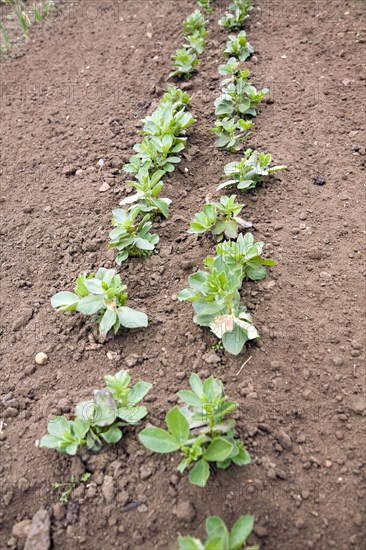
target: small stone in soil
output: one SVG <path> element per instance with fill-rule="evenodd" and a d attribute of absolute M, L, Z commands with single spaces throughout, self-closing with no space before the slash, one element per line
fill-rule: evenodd
<path fill-rule="evenodd" d="M 43 352 L 38 352 L 35 357 L 35 361 L 38 365 L 42 365 L 46 364 L 48 360 L 48 355 Z"/>
<path fill-rule="evenodd" d="M 323 178 L 319 176 L 315 176 L 313 179 L 314 186 L 315 185 L 322 186 L 326 184 L 326 180 Z"/>
<path fill-rule="evenodd" d="M 190 501 L 181 501 L 183 502 L 179 502 L 176 508 L 176 515 L 178 519 L 187 523 L 191 522 L 195 519 L 196 515 L 196 511 L 193 505 Z"/>
<path fill-rule="evenodd" d="M 51 545 L 50 534 L 50 517 L 48 511 L 42 509 L 37 511 L 33 518 L 27 537 L 24 548 L 24 550 L 49 550 Z"/>

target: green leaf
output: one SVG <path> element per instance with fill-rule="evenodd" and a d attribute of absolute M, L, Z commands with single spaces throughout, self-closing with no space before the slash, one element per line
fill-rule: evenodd
<path fill-rule="evenodd" d="M 101 308 L 105 307 L 104 302 L 103 296 L 90 294 L 80 300 L 77 306 L 76 310 L 85 315 L 92 315 L 98 312 Z"/>
<path fill-rule="evenodd" d="M 138 383 L 134 385 L 128 395 L 128 403 L 132 405 L 136 405 L 137 404 L 145 397 L 152 387 L 152 384 L 143 381 L 139 381 Z"/>
<path fill-rule="evenodd" d="M 222 342 L 225 349 L 230 353 L 234 355 L 238 355 L 242 350 L 244 346 L 248 339 L 247 333 L 239 325 L 234 324 L 234 329 L 230 332 L 225 332 L 222 338 Z"/>
<path fill-rule="evenodd" d="M 188 300 L 191 301 L 192 299 L 196 299 L 198 295 L 196 290 L 190 289 L 191 288 L 187 288 L 179 292 L 178 297 L 179 300 L 182 301 Z"/>
<path fill-rule="evenodd" d="M 114 444 L 118 442 L 122 437 L 122 432 L 117 426 L 113 425 L 107 431 L 103 432 L 100 434 L 106 443 L 110 444 Z"/>
<path fill-rule="evenodd" d="M 117 319 L 117 316 L 116 311 L 111 309 L 107 308 L 101 320 L 100 325 L 100 333 L 105 336 L 115 323 Z"/>
<path fill-rule="evenodd" d="M 251 463 L 251 459 L 250 455 L 243 445 L 240 441 L 235 441 L 236 446 L 239 452 L 236 456 L 232 459 L 234 464 L 238 466 L 242 466 L 247 465 Z"/>
<path fill-rule="evenodd" d="M 49 434 L 55 437 L 62 439 L 64 438 L 65 433 L 70 432 L 71 422 L 62 416 L 55 416 L 48 424 L 48 430 Z"/>
<path fill-rule="evenodd" d="M 220 548 L 225 548 L 229 549 L 229 533 L 227 528 L 225 524 L 222 519 L 217 516 L 209 516 L 206 520 L 205 524 L 208 537 L 205 548 L 209 548 L 213 550 Z"/>
<path fill-rule="evenodd" d="M 202 382 L 200 378 L 196 373 L 192 373 L 189 380 L 191 388 L 198 397 L 202 398 L 203 396 L 203 386 Z"/>
<path fill-rule="evenodd" d="M 239 550 L 245 543 L 251 532 L 253 528 L 254 522 L 254 516 L 245 515 L 240 517 L 234 524 L 231 531 L 230 538 L 230 550 Z"/>
<path fill-rule="evenodd" d="M 202 401 L 196 394 L 191 391 L 187 390 L 182 390 L 178 392 L 178 395 L 183 402 L 184 402 L 189 406 L 202 409 Z"/>
<path fill-rule="evenodd" d="M 178 539 L 179 550 L 205 550 L 203 545 L 200 540 L 189 536 L 181 537 L 181 535 Z"/>
<path fill-rule="evenodd" d="M 94 294 L 102 295 L 106 292 L 105 291 L 102 285 L 102 281 L 98 279 L 94 278 L 95 279 L 87 280 L 85 281 L 85 285 L 86 287 L 89 291 L 90 292 Z"/>
<path fill-rule="evenodd" d="M 166 421 L 169 431 L 180 444 L 181 446 L 185 444 L 188 440 L 190 431 L 188 422 L 186 418 L 182 413 L 178 407 L 174 407 L 167 413 L 166 417 Z"/>
<path fill-rule="evenodd" d="M 94 417 L 93 419 L 96 426 L 103 427 L 111 425 L 115 420 L 117 416 L 117 405 L 112 393 L 108 388 L 105 388 L 94 393 L 94 399 L 95 406 L 94 413 Z"/>
<path fill-rule="evenodd" d="M 144 239 L 139 237 L 135 239 L 135 245 L 142 250 L 147 250 L 151 251 L 155 249 L 155 246 L 151 242 L 146 239 Z"/>
<path fill-rule="evenodd" d="M 223 461 L 228 458 L 232 451 L 234 446 L 228 441 L 223 437 L 216 437 L 210 444 L 207 448 L 204 453 L 204 458 L 209 461 Z"/>
<path fill-rule="evenodd" d="M 117 309 L 117 314 L 120 322 L 122 326 L 132 329 L 135 328 L 148 327 L 148 318 L 146 314 L 140 311 L 130 308 L 126 306 L 122 306 Z"/>
<path fill-rule="evenodd" d="M 208 463 L 205 460 L 201 459 L 194 465 L 189 474 L 189 479 L 192 484 L 197 485 L 201 487 L 205 486 L 210 475 L 210 468 Z"/>
<path fill-rule="evenodd" d="M 118 417 L 125 422 L 132 425 L 136 424 L 147 415 L 147 411 L 146 407 L 137 405 L 133 406 L 134 405 L 128 405 L 125 407 L 120 407 L 118 410 Z"/>
<path fill-rule="evenodd" d="M 52 307 L 58 311 L 62 312 L 75 311 L 79 302 L 80 298 L 75 294 L 71 292 L 64 291 L 56 294 L 51 298 L 51 303 Z"/>
<path fill-rule="evenodd" d="M 160 428 L 154 427 L 149 427 L 142 430 L 138 436 L 143 445 L 148 449 L 155 452 L 162 453 L 169 453 L 178 450 L 180 446 L 179 442 L 168 432 Z"/>

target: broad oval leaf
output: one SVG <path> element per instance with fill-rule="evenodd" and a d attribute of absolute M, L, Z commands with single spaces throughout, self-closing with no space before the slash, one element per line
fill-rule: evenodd
<path fill-rule="evenodd" d="M 105 307 L 104 304 L 104 300 L 102 296 L 98 295 L 93 295 L 91 294 L 81 299 L 78 304 L 76 310 L 85 315 L 92 315 L 98 312 L 101 308 Z"/>
<path fill-rule="evenodd" d="M 189 424 L 186 418 L 180 410 L 179 407 L 174 407 L 167 413 L 166 417 L 166 421 L 169 431 L 180 444 L 181 446 L 185 444 L 188 440 L 190 431 Z"/>
<path fill-rule="evenodd" d="M 252 530 L 254 525 L 254 516 L 246 515 L 240 517 L 234 524 L 231 531 L 230 536 L 230 550 L 238 550 L 244 545 Z"/>
<path fill-rule="evenodd" d="M 64 291 L 56 294 L 51 298 L 51 303 L 52 307 L 58 311 L 63 312 L 73 311 L 76 310 L 78 304 L 80 299 L 77 295 L 71 292 Z"/>
<path fill-rule="evenodd" d="M 204 454 L 204 458 L 209 461 L 223 461 L 228 458 L 231 453 L 233 449 L 234 445 L 222 437 L 216 437 L 210 444 L 207 448 Z"/>
<path fill-rule="evenodd" d="M 157 427 L 149 427 L 142 430 L 138 436 L 143 445 L 148 449 L 155 452 L 162 453 L 169 453 L 178 450 L 180 446 L 179 442 L 167 431 Z"/>
<path fill-rule="evenodd" d="M 121 325 L 127 328 L 143 328 L 148 326 L 148 318 L 146 314 L 140 311 L 131 308 L 126 306 L 122 306 L 117 309 L 117 314 Z"/>
<path fill-rule="evenodd" d="M 189 479 L 192 484 L 197 485 L 203 488 L 206 484 L 210 474 L 210 468 L 208 463 L 205 460 L 201 459 L 194 465 L 189 474 Z"/>

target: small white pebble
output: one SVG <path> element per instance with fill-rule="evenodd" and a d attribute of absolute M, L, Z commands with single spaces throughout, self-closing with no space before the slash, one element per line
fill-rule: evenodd
<path fill-rule="evenodd" d="M 287 57 L 285 54 L 281 56 L 282 59 L 286 59 Z"/>
<path fill-rule="evenodd" d="M 41 365 L 42 365 L 46 364 L 48 360 L 48 356 L 44 352 L 40 352 L 35 356 L 35 360 L 36 364 Z"/>

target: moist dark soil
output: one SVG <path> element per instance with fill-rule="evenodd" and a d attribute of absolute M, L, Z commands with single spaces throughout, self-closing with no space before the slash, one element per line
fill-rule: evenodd
<path fill-rule="evenodd" d="M 167 86 L 171 55 L 182 42 L 182 22 L 195 7 L 194 0 L 66 2 L 50 19 L 35 28 L 28 43 L 2 58 L 1 129 L 2 211 L 1 354 L 1 548 L 23 548 L 28 522 L 41 507 L 50 512 L 52 549 L 175 549 L 178 533 L 204 537 L 204 519 L 211 514 L 220 515 L 230 526 L 240 514 L 253 513 L 257 519 L 250 542 L 271 550 L 346 550 L 361 549 L 365 541 L 364 368 L 364 233 L 365 136 L 363 106 L 365 83 L 361 65 L 365 47 L 365 9 L 361 0 L 256 2 L 246 29 L 256 54 L 246 63 L 257 87 L 270 86 L 271 95 L 258 114 L 248 146 L 271 153 L 276 164 L 286 164 L 289 170 L 240 198 L 246 205 L 244 218 L 253 221 L 255 238 L 266 242 L 266 252 L 279 263 L 262 283 L 246 283 L 241 294 L 262 337 L 258 346 L 249 346 L 237 357 L 213 349 L 215 336 L 193 324 L 191 305 L 177 302 L 176 294 L 186 286 L 187 277 L 213 249 L 213 240 L 186 235 L 189 221 L 219 184 L 224 164 L 236 158 L 219 151 L 213 146 L 214 100 L 219 93 L 218 65 L 222 62 L 226 35 L 216 22 L 229 2 L 217 0 L 210 18 L 208 42 L 195 76 L 182 86 L 192 95 L 191 110 L 198 122 L 191 127 L 184 161 L 166 181 L 165 195 L 173 200 L 170 219 L 155 226 L 161 237 L 158 256 L 126 262 L 119 271 L 129 290 L 129 304 L 149 313 L 150 327 L 99 342 L 96 328 L 86 317 L 54 313 L 49 298 L 57 291 L 71 289 L 77 274 L 114 266 L 114 252 L 107 249 L 111 211 L 127 193 L 122 165 L 130 157 L 143 117 L 153 110 Z M 162 425 L 166 410 L 177 402 L 176 391 L 187 387 L 190 372 L 221 377 L 231 398 L 238 400 L 238 432 L 253 457 L 251 466 L 214 472 L 203 491 L 175 472 L 179 456 L 151 455 L 137 440 L 139 428 L 127 430 L 122 441 L 93 455 L 84 452 L 74 459 L 37 447 L 52 415 L 69 413 L 77 402 L 89 397 L 94 389 L 103 387 L 103 376 L 127 367 L 134 381 L 141 379 L 154 383 L 148 403 L 150 423 Z M 59 504 L 60 493 L 51 484 L 65 481 L 91 471 L 90 479 L 73 490 L 68 506 Z M 35 365 L 35 354 L 42 351 L 50 357 L 44 366 Z"/>

